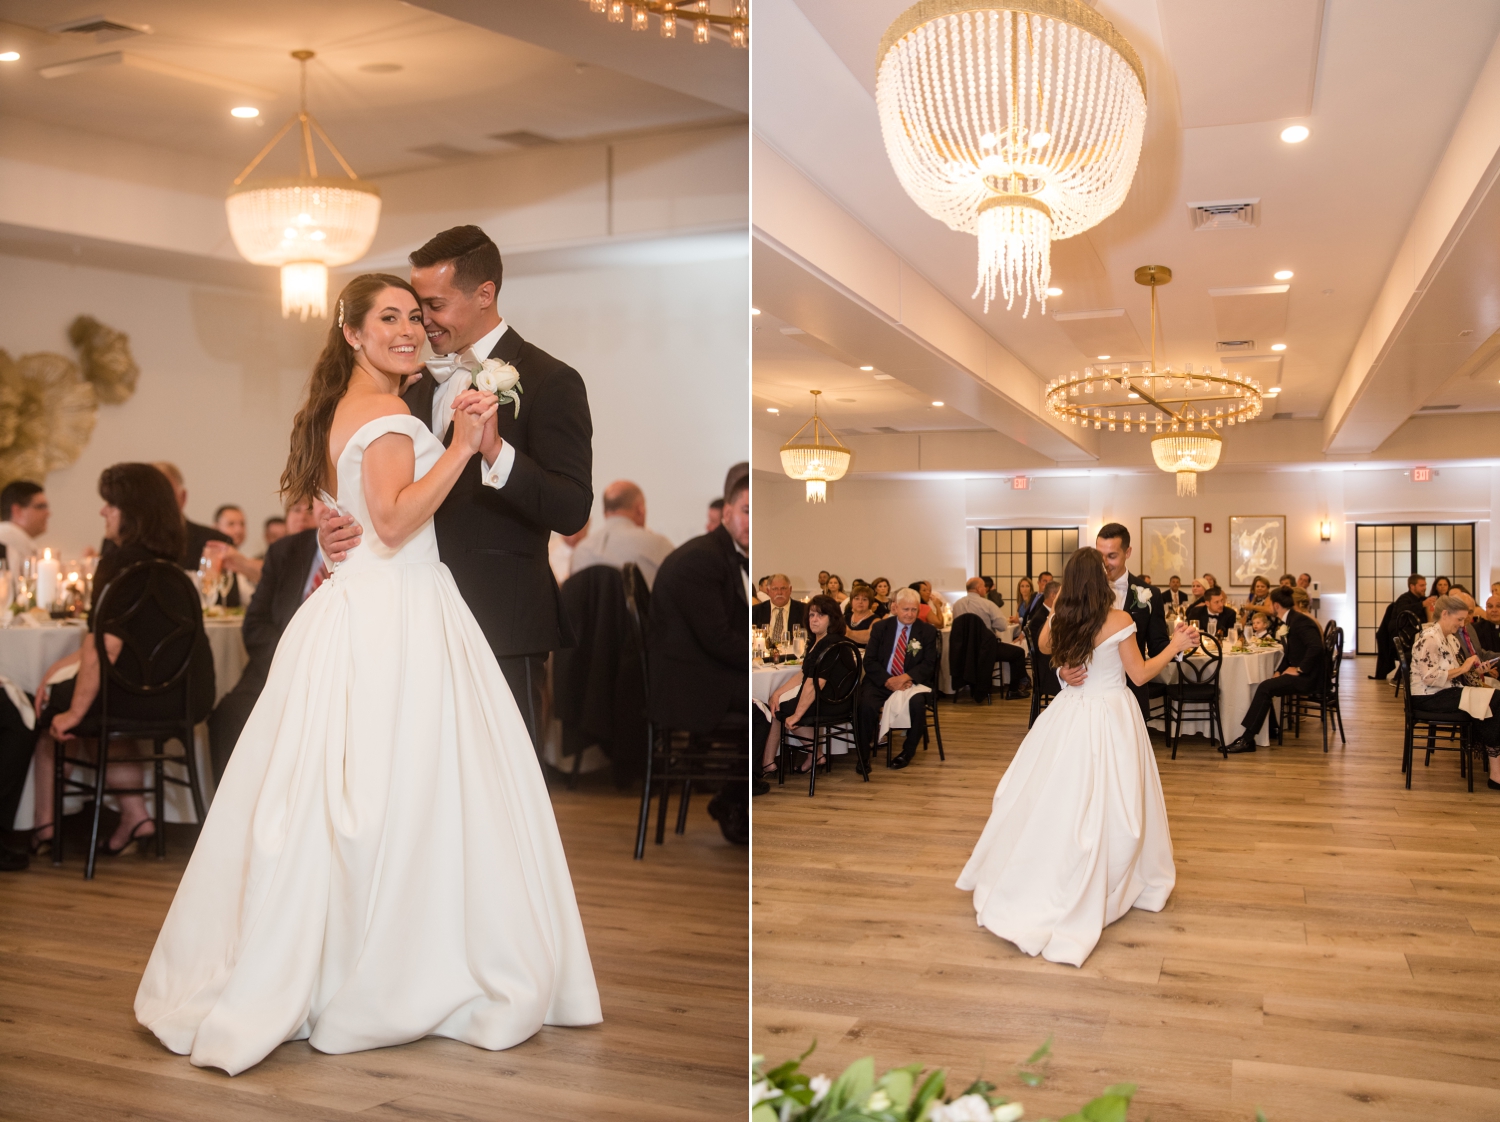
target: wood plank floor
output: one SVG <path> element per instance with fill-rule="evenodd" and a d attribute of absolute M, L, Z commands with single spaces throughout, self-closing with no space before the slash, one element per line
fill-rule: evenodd
<path fill-rule="evenodd" d="M 833 1073 L 866 1054 L 882 1068 L 919 1059 L 966 1081 L 980 1071 L 1027 1103 L 1028 1117 L 1061 1116 L 1114 1081 L 1141 1084 L 1134 1116 L 1160 1122 L 1246 1122 L 1260 1106 L 1272 1122 L 1375 1122 L 1423 1118 L 1500 1120 L 1500 791 L 1466 791 L 1453 753 L 1439 753 L 1405 791 L 1400 770 L 1401 708 L 1386 685 L 1367 681 L 1373 658 L 1346 661 L 1343 688 L 1348 746 L 1322 754 L 1316 725 L 1298 742 L 1224 759 L 1201 739 L 1185 740 L 1175 762 L 1156 738 L 1179 878 L 1167 908 L 1159 915 L 1135 910 L 1109 928 L 1082 970 L 1030 958 L 976 925 L 970 897 L 953 886 L 989 812 L 993 792 L 1025 730 L 1025 702 L 942 705 L 947 763 L 932 749 L 902 773 L 878 767 L 865 785 L 842 758 L 809 800 L 805 782 L 774 789 L 754 803 L 752 1045 L 777 1061 L 818 1039 L 811 1070 Z M 1015 1084 L 1011 1067 L 1050 1035 L 1055 1037 L 1052 1076 L 1039 1092 Z"/>
<path fill-rule="evenodd" d="M 172 835 L 168 860 L 127 857 L 104 863 L 94 883 L 83 881 L 81 860 L 57 870 L 46 862 L 20 874 L 0 874 L 0 1118 L 8 1120 L 245 1120 L 342 1118 L 420 1120 L 516 1119 L 687 1120 L 743 1117 L 748 1026 L 747 852 L 727 844 L 696 797 L 686 834 L 649 847 L 644 862 L 632 861 L 637 800 L 605 785 L 553 791 L 554 800 L 602 998 L 604 1023 L 588 1028 L 548 1028 L 518 1047 L 497 1054 L 440 1039 L 343 1056 L 318 1054 L 304 1042 L 283 1045 L 257 1067 L 232 1079 L 167 1052 L 131 1015 L 136 986 L 185 864 L 190 829 Z"/>

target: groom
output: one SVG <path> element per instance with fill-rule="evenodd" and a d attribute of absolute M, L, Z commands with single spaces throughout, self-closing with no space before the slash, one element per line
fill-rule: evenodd
<path fill-rule="evenodd" d="M 497 246 L 478 226 L 460 226 L 441 232 L 410 255 L 412 283 L 421 300 L 425 330 L 434 355 L 423 373 L 402 395 L 411 415 L 428 424 L 445 445 L 450 442 L 454 399 L 485 358 L 507 362 L 519 370 L 519 411 L 504 401 L 486 433 L 480 450 L 435 514 L 435 530 L 440 553 L 503 670 L 536 746 L 547 653 L 574 644 L 548 560 L 549 533 L 574 534 L 587 523 L 592 504 L 592 425 L 585 387 L 578 372 L 521 338 L 499 315 L 496 299 L 502 283 L 502 260 Z M 337 564 L 359 543 L 362 530 L 352 519 L 320 510 L 319 542 L 327 559 Z"/>

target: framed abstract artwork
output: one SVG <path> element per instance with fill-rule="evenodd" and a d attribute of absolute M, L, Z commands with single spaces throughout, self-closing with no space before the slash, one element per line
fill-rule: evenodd
<path fill-rule="evenodd" d="M 1191 517 L 1143 517 L 1136 563 L 1141 573 L 1149 574 L 1153 583 L 1159 587 L 1164 587 L 1172 576 L 1177 575 L 1185 586 L 1190 584 L 1195 574 L 1195 541 L 1196 519 Z"/>
<path fill-rule="evenodd" d="M 1266 576 L 1272 588 L 1276 587 L 1280 574 L 1287 571 L 1285 516 L 1230 516 L 1229 523 L 1230 584 L 1237 587 L 1249 587 L 1256 576 Z"/>

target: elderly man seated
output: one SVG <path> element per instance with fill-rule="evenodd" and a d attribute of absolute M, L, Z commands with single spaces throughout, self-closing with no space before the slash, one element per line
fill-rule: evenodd
<path fill-rule="evenodd" d="M 572 555 L 570 573 L 576 573 L 595 564 L 619 568 L 632 561 L 640 570 L 649 588 L 653 586 L 658 568 L 675 547 L 670 540 L 646 527 L 646 500 L 641 487 L 627 480 L 619 480 L 607 485 L 603 497 L 604 521 L 577 544 Z"/>
<path fill-rule="evenodd" d="M 935 628 L 917 618 L 921 599 L 916 591 L 904 587 L 893 597 L 893 615 L 877 622 L 871 629 L 864 660 L 865 677 L 860 691 L 860 738 L 864 742 L 866 759 L 870 759 L 878 738 L 882 709 L 892 694 L 915 685 L 935 687 L 939 638 Z M 917 693 L 911 696 L 908 709 L 911 725 L 906 734 L 902 751 L 888 766 L 901 770 L 911 763 L 925 727 L 925 709 L 927 694 Z"/>
<path fill-rule="evenodd" d="M 986 597 L 987 590 L 983 578 L 975 577 L 966 583 L 966 595 L 955 602 L 951 611 L 954 618 L 967 614 L 980 615 L 999 640 L 999 661 L 1010 666 L 1010 687 L 1006 697 L 1013 698 L 1028 696 L 1030 691 L 1030 680 L 1026 673 L 1026 653 L 1024 648 L 1007 642 L 1008 622 L 1004 614 Z"/>

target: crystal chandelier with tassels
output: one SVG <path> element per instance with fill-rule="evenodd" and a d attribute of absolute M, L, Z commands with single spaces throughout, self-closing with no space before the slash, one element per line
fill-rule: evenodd
<path fill-rule="evenodd" d="M 1159 330 L 1157 288 L 1171 281 L 1171 270 L 1164 266 L 1142 266 L 1135 271 L 1136 282 L 1151 288 L 1151 361 L 1133 372 L 1130 363 L 1121 363 L 1117 369 L 1090 366 L 1048 383 L 1044 399 L 1049 413 L 1060 420 L 1098 430 L 1149 433 L 1154 428 L 1151 445 L 1155 464 L 1163 471 L 1176 474 L 1178 497 L 1197 495 L 1197 475 L 1217 467 L 1222 449 L 1221 429 L 1251 422 L 1262 412 L 1265 393 L 1257 379 L 1221 368 L 1216 373 L 1210 365 L 1196 372 L 1190 362 L 1179 371 L 1157 365 L 1156 348 Z"/>
<path fill-rule="evenodd" d="M 377 230 L 381 208 L 380 192 L 372 183 L 361 181 L 306 107 L 306 62 L 315 56 L 312 51 L 300 50 L 291 53 L 301 66 L 301 106 L 235 180 L 225 205 L 235 248 L 252 264 L 280 266 L 283 317 L 298 315 L 301 320 L 327 316 L 328 267 L 348 264 L 365 255 Z M 299 175 L 250 183 L 245 180 L 294 126 L 300 126 Z M 315 131 L 348 177 L 319 176 L 313 144 Z"/>
<path fill-rule="evenodd" d="M 1082 0 L 920 0 L 886 30 L 877 57 L 876 100 L 887 153 L 903 188 L 925 212 L 957 231 L 978 235 L 979 249 L 977 296 L 983 291 L 986 312 L 998 289 L 1008 309 L 1022 297 L 1024 318 L 1033 299 L 1044 309 L 1050 274 L 1050 243 L 1088 230 L 1116 210 L 1126 197 L 1138 162 L 1146 118 L 1146 85 L 1141 61 L 1123 35 Z"/>
<path fill-rule="evenodd" d="M 814 400 L 814 413 L 780 449 L 783 470 L 790 478 L 806 482 L 806 501 L 810 503 L 827 503 L 826 484 L 844 477 L 852 461 L 853 452 L 841 443 L 819 416 L 817 399 L 821 391 L 811 390 Z"/>
<path fill-rule="evenodd" d="M 748 47 L 749 25 L 749 0 L 730 0 L 728 13 L 710 11 L 710 0 L 607 0 L 586 0 L 592 12 L 605 14 L 610 22 L 627 24 L 635 31 L 649 31 L 651 15 L 657 16 L 659 33 L 662 38 L 676 38 L 680 22 L 689 25 L 695 44 L 710 43 L 712 29 L 719 28 L 734 48 Z"/>

